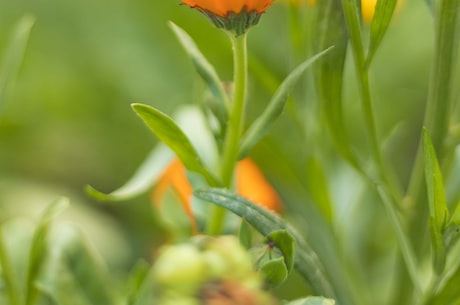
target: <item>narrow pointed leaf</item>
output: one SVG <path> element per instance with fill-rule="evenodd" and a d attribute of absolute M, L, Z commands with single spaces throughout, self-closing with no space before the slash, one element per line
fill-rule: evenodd
<path fill-rule="evenodd" d="M 330 46 L 334 46 L 334 48 L 319 60 L 316 66 L 315 73 L 319 99 L 328 129 L 331 134 L 333 142 L 340 153 L 352 164 L 356 166 L 357 162 L 354 159 L 349 143 L 343 116 L 343 99 L 342 99 L 344 68 L 348 45 L 348 37 L 341 2 L 340 0 L 325 0 L 317 2 L 318 8 L 318 13 L 315 34 L 317 35 L 315 50 L 321 50 Z"/>
<path fill-rule="evenodd" d="M 226 109 L 227 96 L 223 87 L 222 83 L 217 74 L 214 68 L 205 57 L 199 49 L 196 44 L 190 36 L 181 28 L 172 22 L 169 22 L 169 26 L 173 31 L 181 44 L 190 57 L 197 71 L 206 83 L 216 99 L 221 102 L 221 110 L 225 111 Z"/>
<path fill-rule="evenodd" d="M 247 155 L 251 148 L 264 136 L 272 122 L 277 119 L 282 112 L 291 89 L 307 69 L 322 56 L 323 56 L 333 48 L 329 46 L 329 48 L 319 53 L 305 61 L 301 64 L 288 75 L 277 90 L 265 109 L 265 110 L 252 124 L 242 139 L 240 151 L 240 159 Z"/>
<path fill-rule="evenodd" d="M 373 17 L 370 30 L 370 42 L 369 49 L 366 61 L 366 65 L 369 66 L 384 37 L 390 23 L 397 4 L 397 0 L 378 0 L 375 9 L 374 17 Z"/>
<path fill-rule="evenodd" d="M 75 227 L 68 225 L 61 225 L 51 232 L 49 244 L 53 246 L 42 269 L 40 277 L 35 283 L 40 292 L 61 305 L 79 305 L 108 304 L 119 305 L 121 304 L 118 294 L 110 280 L 107 270 L 98 256 L 94 254 L 94 250 L 86 243 L 84 238 L 81 234 Z"/>
<path fill-rule="evenodd" d="M 281 230 L 288 230 L 289 234 L 294 237 L 298 246 L 298 250 L 295 259 L 295 267 L 299 272 L 308 282 L 315 293 L 330 297 L 334 297 L 335 293 L 326 275 L 321 262 L 316 254 L 304 238 L 274 213 L 247 200 L 242 197 L 222 189 L 210 188 L 203 190 L 197 190 L 194 194 L 199 198 L 225 208 L 231 211 L 244 219 L 254 227 L 258 231 L 266 237 L 273 232 Z"/>
<path fill-rule="evenodd" d="M 4 57 L 2 64 L 0 67 L 0 113 L 4 106 L 8 89 L 18 70 L 22 61 L 26 47 L 30 32 L 35 21 L 34 17 L 27 15 L 20 20 L 13 33 Z"/>
<path fill-rule="evenodd" d="M 443 181 L 442 176 L 431 139 L 427 131 L 424 128 L 423 135 L 424 158 L 425 168 L 425 173 L 428 196 L 429 209 L 430 215 L 430 231 L 432 243 L 433 254 L 433 265 L 437 274 L 444 270 L 446 255 L 443 234 L 448 218 L 448 212 Z"/>
<path fill-rule="evenodd" d="M 33 237 L 29 257 L 29 261 L 26 284 L 25 301 L 25 305 L 34 304 L 38 292 L 34 285 L 36 279 L 48 252 L 48 246 L 47 242 L 50 225 L 52 220 L 65 209 L 69 206 L 69 202 L 68 198 L 60 198 L 53 203 L 46 209 L 41 218 Z"/>
<path fill-rule="evenodd" d="M 136 103 L 131 105 L 136 113 L 156 136 L 166 145 L 171 149 L 182 162 L 187 169 L 202 174 L 211 185 L 219 185 L 218 180 L 205 168 L 199 155 L 186 135 L 171 117 L 150 106 Z"/>
<path fill-rule="evenodd" d="M 163 145 L 160 145 L 153 150 L 131 178 L 122 186 L 116 190 L 108 194 L 100 192 L 90 186 L 86 186 L 86 192 L 95 199 L 107 201 L 120 201 L 129 199 L 146 192 L 151 189 L 165 168 L 169 163 L 173 155 L 171 151 Z"/>

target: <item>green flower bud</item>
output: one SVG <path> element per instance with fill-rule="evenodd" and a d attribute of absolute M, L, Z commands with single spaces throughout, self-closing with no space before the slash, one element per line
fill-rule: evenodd
<path fill-rule="evenodd" d="M 155 264 L 154 271 L 154 278 L 156 282 L 164 286 L 177 287 L 182 287 L 184 286 L 192 288 L 197 286 L 205 280 L 206 270 L 206 264 L 201 254 L 195 246 L 188 244 L 180 244 L 182 245 L 169 246 L 163 249 Z"/>

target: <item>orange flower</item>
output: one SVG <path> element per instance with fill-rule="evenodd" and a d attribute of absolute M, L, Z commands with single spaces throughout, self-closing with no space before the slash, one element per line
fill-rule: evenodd
<path fill-rule="evenodd" d="M 257 24 L 260 18 L 261 14 L 265 12 L 274 0 L 182 0 L 181 3 L 189 6 L 189 7 L 197 9 L 207 16 L 216 27 L 234 32 L 236 36 L 238 36 L 246 32 L 248 28 Z"/>
<path fill-rule="evenodd" d="M 227 17 L 230 12 L 237 14 L 241 13 L 244 10 L 249 13 L 254 11 L 258 13 L 262 13 L 272 4 L 274 0 L 182 0 L 182 3 L 187 5 L 193 8 L 198 8 L 209 12 L 222 17 Z"/>
<path fill-rule="evenodd" d="M 276 192 L 266 179 L 261 171 L 252 160 L 247 158 L 238 162 L 235 174 L 237 193 L 251 201 L 270 210 L 277 211 L 281 211 L 281 200 Z M 162 175 L 157 185 L 153 191 L 151 196 L 152 202 L 156 205 L 161 205 L 167 189 L 171 186 L 178 196 L 184 210 L 192 222 L 192 228 L 197 228 L 190 201 L 193 191 L 191 186 L 186 177 L 186 169 L 179 159 L 176 158 L 171 162 Z"/>

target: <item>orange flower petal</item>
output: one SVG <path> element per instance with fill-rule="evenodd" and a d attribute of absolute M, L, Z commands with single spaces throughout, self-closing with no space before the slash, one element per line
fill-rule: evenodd
<path fill-rule="evenodd" d="M 274 211 L 280 211 L 282 204 L 277 193 L 266 179 L 261 171 L 252 160 L 247 158 L 238 162 L 235 175 L 236 177 L 236 186 L 238 194 L 259 205 Z M 197 228 L 195 219 L 192 212 L 190 199 L 193 193 L 193 189 L 186 177 L 186 170 L 180 160 L 175 158 L 165 170 L 153 191 L 151 197 L 153 203 L 158 206 L 162 203 L 166 190 L 170 187 L 173 187 L 179 198 L 187 215 L 191 218 L 193 229 Z"/>
<path fill-rule="evenodd" d="M 242 160 L 237 164 L 236 173 L 236 181 L 237 193 L 253 202 L 273 211 L 281 211 L 281 202 L 277 193 L 269 183 L 261 171 L 253 161 L 247 158 Z"/>
<path fill-rule="evenodd" d="M 165 170 L 162 175 L 157 185 L 153 191 L 151 195 L 152 202 L 159 207 L 165 195 L 166 191 L 169 187 L 173 187 L 179 197 L 181 203 L 186 213 L 191 220 L 193 230 L 197 232 L 197 227 L 193 213 L 191 208 L 190 199 L 193 193 L 193 190 L 191 186 L 186 177 L 186 170 L 184 166 L 179 159 L 175 158 L 169 165 Z"/>
<path fill-rule="evenodd" d="M 233 12 L 237 14 L 241 12 L 245 7 L 247 12 L 255 11 L 259 13 L 263 12 L 272 4 L 274 0 L 182 0 L 182 3 L 187 5 L 191 7 L 196 7 L 210 12 L 217 15 L 224 17 L 228 15 L 228 13 Z"/>

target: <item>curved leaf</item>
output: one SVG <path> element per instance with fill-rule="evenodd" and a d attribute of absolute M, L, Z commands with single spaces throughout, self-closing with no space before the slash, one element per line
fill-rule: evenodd
<path fill-rule="evenodd" d="M 63 197 L 58 199 L 45 210 L 40 220 L 37 228 L 33 236 L 31 248 L 29 255 L 29 259 L 26 285 L 25 300 L 25 304 L 34 304 L 37 294 L 37 290 L 34 285 L 45 258 L 48 254 L 48 235 L 50 228 L 50 224 L 54 217 L 55 217 L 68 207 L 70 203 L 68 198 Z"/>
<path fill-rule="evenodd" d="M 270 285 L 274 287 L 279 285 L 285 281 L 288 275 L 288 271 L 283 257 L 277 257 L 279 258 L 272 259 L 267 261 L 261 265 L 259 270 L 263 274 L 265 279 Z"/>
<path fill-rule="evenodd" d="M 322 56 L 331 50 L 332 46 L 305 61 L 301 64 L 288 75 L 277 90 L 265 109 L 265 110 L 252 124 L 243 137 L 240 150 L 240 159 L 247 155 L 249 151 L 265 134 L 270 125 L 282 112 L 290 90 L 306 70 L 308 68 Z"/>
<path fill-rule="evenodd" d="M 135 103 L 132 107 L 136 113 L 156 136 L 166 145 L 171 149 L 182 162 L 187 169 L 203 175 L 210 184 L 215 186 L 220 184 L 216 178 L 205 168 L 199 155 L 186 135 L 171 117 L 148 105 Z"/>
<path fill-rule="evenodd" d="M 86 192 L 95 199 L 107 201 L 118 201 L 130 199 L 149 190 L 154 185 L 166 166 L 168 165 L 173 156 L 172 151 L 163 145 L 160 145 L 151 152 L 129 181 L 128 181 L 122 186 L 116 190 L 108 194 L 103 193 L 98 191 L 91 186 L 86 186 Z"/>
<path fill-rule="evenodd" d="M 270 241 L 274 242 L 276 247 L 282 252 L 288 272 L 292 270 L 294 263 L 296 252 L 296 245 L 294 237 L 286 230 L 280 230 L 278 231 L 274 231 L 267 235 L 267 237 Z"/>
<path fill-rule="evenodd" d="M 293 236 L 297 243 L 299 250 L 295 258 L 294 266 L 299 272 L 308 282 L 315 293 L 334 298 L 335 294 L 333 289 L 325 273 L 324 268 L 317 255 L 306 241 L 293 228 L 288 225 L 274 213 L 249 201 L 244 198 L 226 190 L 213 188 L 195 191 L 195 196 L 199 198 L 225 208 L 231 211 L 244 219 L 254 227 L 259 232 L 266 236 L 276 231 L 282 230 L 286 230 Z"/>

